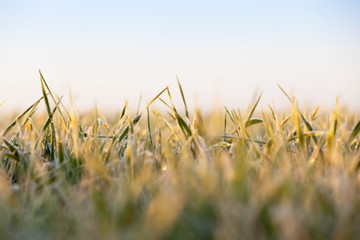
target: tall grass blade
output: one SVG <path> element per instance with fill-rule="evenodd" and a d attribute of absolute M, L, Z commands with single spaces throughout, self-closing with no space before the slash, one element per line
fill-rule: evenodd
<path fill-rule="evenodd" d="M 54 95 L 52 93 L 52 91 L 51 91 L 40 70 L 39 71 L 39 75 L 40 73 L 41 80 L 44 84 L 50 95 L 53 101 L 53 102 L 57 107 L 61 117 L 65 125 L 67 125 L 66 121 L 63 115 L 61 110 L 58 105 L 57 103 L 56 105 L 57 101 L 55 99 Z"/>
<path fill-rule="evenodd" d="M 51 152 L 50 159 L 51 161 L 54 160 L 55 149 L 56 139 L 56 135 L 55 128 L 53 120 L 53 113 L 51 110 L 45 87 L 44 85 L 45 81 L 42 76 L 40 71 L 41 79 L 41 84 L 44 100 L 48 114 L 48 122 L 50 123 L 51 131 Z M 55 113 L 55 111 L 58 106 L 56 103 L 56 106 L 54 110 Z"/>
<path fill-rule="evenodd" d="M 316 115 L 320 107 L 320 105 L 319 105 L 312 114 L 311 117 L 311 118 L 313 121 L 316 117 Z"/>
<path fill-rule="evenodd" d="M 119 142 L 121 142 L 128 134 L 131 126 L 132 128 L 133 125 L 137 124 L 141 117 L 141 115 L 137 115 L 132 121 L 129 118 L 130 123 L 131 121 L 131 125 L 130 127 L 130 125 L 125 128 L 121 134 L 116 140 Z"/>
<path fill-rule="evenodd" d="M 121 113 L 120 118 L 121 119 L 122 119 L 126 112 L 127 107 L 128 103 L 127 101 L 126 101 Z"/>
<path fill-rule="evenodd" d="M 192 132 L 189 126 L 186 122 L 179 114 L 175 112 L 176 119 L 178 123 L 186 138 L 188 138 L 192 136 Z"/>
<path fill-rule="evenodd" d="M 147 106 L 147 120 L 148 132 L 148 136 L 150 144 L 151 149 L 152 151 L 154 150 L 154 146 L 152 138 L 151 127 L 150 118 L 149 109 Z"/>
<path fill-rule="evenodd" d="M 291 98 L 282 87 L 278 84 L 277 85 L 284 94 L 288 99 L 291 103 L 294 103 L 294 99 Z"/>
<path fill-rule="evenodd" d="M 249 113 L 246 123 L 247 125 L 248 121 L 249 123 L 255 110 L 262 96 L 262 92 L 261 92 L 256 102 L 252 108 L 250 113 Z"/>
<path fill-rule="evenodd" d="M 163 118 L 161 114 L 155 110 L 152 110 L 152 111 L 159 119 L 165 123 L 165 124 L 174 135 L 179 142 L 180 140 L 180 139 L 176 131 L 172 125 L 164 118 Z"/>
<path fill-rule="evenodd" d="M 5 144 L 10 151 L 11 152 L 15 152 L 19 149 L 17 147 L 8 140 L 6 138 L 2 137 L 3 140 Z"/>
<path fill-rule="evenodd" d="M 299 111 L 298 113 L 300 114 L 300 116 L 304 122 L 306 126 L 309 131 L 313 131 L 314 130 L 310 123 L 309 123 L 303 115 L 303 113 L 302 115 Z M 318 141 L 317 140 L 316 136 L 313 135 L 312 137 L 315 143 L 317 144 Z"/>
<path fill-rule="evenodd" d="M 178 77 L 179 76 L 176 76 L 177 80 L 181 95 L 184 105 L 185 109 L 185 114 L 187 118 L 189 118 L 189 114 L 187 105 L 184 95 L 182 87 L 180 83 L 180 81 Z"/>
<path fill-rule="evenodd" d="M 43 98 L 42 96 L 40 99 L 39 99 L 29 107 L 22 113 L 18 116 L 16 118 L 13 122 L 12 121 L 8 127 L 7 127 L 3 133 L 3 137 L 4 136 L 11 130 L 11 128 L 15 126 L 17 122 L 18 122 L 31 110 L 35 109 L 39 103 Z"/>
<path fill-rule="evenodd" d="M 303 130 L 300 123 L 299 119 L 299 115 L 296 107 L 294 103 L 293 110 L 293 117 L 296 129 L 297 139 L 298 137 L 300 148 L 303 148 L 304 146 L 304 137 Z"/>
<path fill-rule="evenodd" d="M 168 86 L 166 87 L 159 93 L 147 104 L 146 109 L 148 107 L 157 99 L 167 90 L 168 90 Z"/>
<path fill-rule="evenodd" d="M 50 124 L 51 126 L 52 120 L 52 118 L 58 108 L 56 107 L 54 107 L 49 116 L 48 117 L 48 118 L 41 130 L 37 140 L 34 146 L 34 150 L 36 149 L 39 142 L 43 134 L 47 129 Z M 59 104 L 60 100 L 59 101 L 57 104 Z"/>
<path fill-rule="evenodd" d="M 290 115 L 284 119 L 281 123 L 281 127 L 285 127 L 284 126 L 288 121 L 291 117 L 291 115 Z"/>
<path fill-rule="evenodd" d="M 331 150 L 335 142 L 335 136 L 337 128 L 338 107 L 339 103 L 339 99 L 337 99 L 336 104 L 336 106 L 332 116 L 332 121 L 331 126 L 329 132 L 327 143 L 329 149 Z"/>
<path fill-rule="evenodd" d="M 352 142 L 352 141 L 357 135 L 360 131 L 360 119 L 354 127 L 349 137 L 348 141 L 349 143 Z"/>
<path fill-rule="evenodd" d="M 173 102 L 171 94 L 169 88 L 165 89 L 167 90 L 168 95 L 173 111 L 177 112 L 176 111 L 176 109 Z"/>

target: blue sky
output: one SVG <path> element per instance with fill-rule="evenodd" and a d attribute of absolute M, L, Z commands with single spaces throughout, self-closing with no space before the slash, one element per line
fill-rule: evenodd
<path fill-rule="evenodd" d="M 81 108 L 93 105 L 95 99 L 100 106 L 120 108 L 125 99 L 135 102 L 141 93 L 145 102 L 167 85 L 176 87 L 176 74 L 180 78 L 190 101 L 196 96 L 200 105 L 208 109 L 215 99 L 221 98 L 224 104 L 241 107 L 247 104 L 256 90 L 264 90 L 264 103 L 280 104 L 285 101 L 276 86 L 277 82 L 289 90 L 293 89 L 300 100 L 316 104 L 332 104 L 340 93 L 344 102 L 359 108 L 360 70 L 360 1 L 168 1 L 0 1 L 0 97 L 0 101 L 6 100 L 6 106 L 24 106 L 41 94 L 37 70 L 41 69 L 50 85 L 59 93 L 66 93 L 71 88 Z M 22 98 L 18 98 L 20 91 Z"/>

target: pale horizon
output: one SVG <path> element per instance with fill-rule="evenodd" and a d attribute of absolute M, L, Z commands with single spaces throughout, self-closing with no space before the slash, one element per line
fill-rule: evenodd
<path fill-rule="evenodd" d="M 75 105 L 82 109 L 91 108 L 96 102 L 99 107 L 119 110 L 127 98 L 135 107 L 141 94 L 143 103 L 147 102 L 167 85 L 178 95 L 176 76 L 180 79 L 190 106 L 198 104 L 205 109 L 210 109 L 220 98 L 222 106 L 243 107 L 250 103 L 254 93 L 263 91 L 262 105 L 273 104 L 279 107 L 286 106 L 288 102 L 276 85 L 279 84 L 289 91 L 293 91 L 301 104 L 308 103 L 316 105 L 334 106 L 337 96 L 340 96 L 340 103 L 356 109 L 360 107 L 360 30 L 360 4 L 354 1 L 335 2 L 331 1 L 303 1 L 289 3 L 285 1 L 266 2 L 208 1 L 172 3 L 164 1 L 145 1 L 129 2 L 106 1 L 99 3 L 87 1 L 52 3 L 44 1 L 1 2 L 0 13 L 1 36 L 0 41 L 0 103 L 7 100 L 0 108 L 0 112 L 27 107 L 41 95 L 40 81 L 38 72 L 40 68 L 52 90 L 67 100 L 70 87 L 75 100 Z"/>

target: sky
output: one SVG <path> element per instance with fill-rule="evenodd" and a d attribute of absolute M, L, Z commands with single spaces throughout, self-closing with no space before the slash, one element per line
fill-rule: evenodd
<path fill-rule="evenodd" d="M 96 105 L 108 109 L 121 110 L 125 100 L 136 106 L 140 94 L 144 103 L 148 102 L 167 85 L 180 100 L 175 76 L 180 79 L 190 106 L 197 104 L 204 109 L 210 109 L 217 104 L 240 108 L 248 105 L 256 94 L 263 90 L 262 105 L 272 104 L 280 106 L 288 103 L 277 86 L 279 84 L 289 91 L 293 91 L 301 103 L 333 106 L 339 94 L 341 103 L 360 109 L 360 1 L 343 0 L 339 1 L 260 1 L 210 1 L 108 1 L 64 0 L 60 1 L 0 0 L 0 103 L 5 100 L 1 110 L 27 107 L 41 95 L 39 68 L 53 91 L 67 99 L 70 88 L 77 107 L 86 109 Z"/>

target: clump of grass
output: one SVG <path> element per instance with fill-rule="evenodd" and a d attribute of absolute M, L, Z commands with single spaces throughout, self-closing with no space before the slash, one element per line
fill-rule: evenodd
<path fill-rule="evenodd" d="M 320 111 L 318 107 L 310 111 L 301 111 L 294 96 L 290 96 L 281 88 L 291 107 L 289 111 L 277 112 L 273 106 L 259 111 L 258 107 L 261 97 L 245 111 L 225 108 L 223 112 L 203 113 L 197 108 L 192 115 L 188 110 L 184 92 L 178 80 L 179 92 L 183 101 L 184 115 L 173 103 L 170 88 L 166 87 L 142 109 L 132 114 L 126 103 L 117 117 L 106 119 L 97 108 L 93 113 L 80 114 L 73 108 L 68 109 L 50 89 L 40 72 L 42 96 L 7 126 L 0 124 L 2 135 L 0 151 L 0 237 L 6 239 L 119 239 L 332 239 L 358 239 L 360 235 L 360 194 L 360 156 L 359 149 L 360 115 L 338 107 L 332 112 Z M 158 111 L 153 106 L 154 101 L 166 105 L 166 111 Z M 45 104 L 46 113 L 36 112 L 40 104 Z"/>

